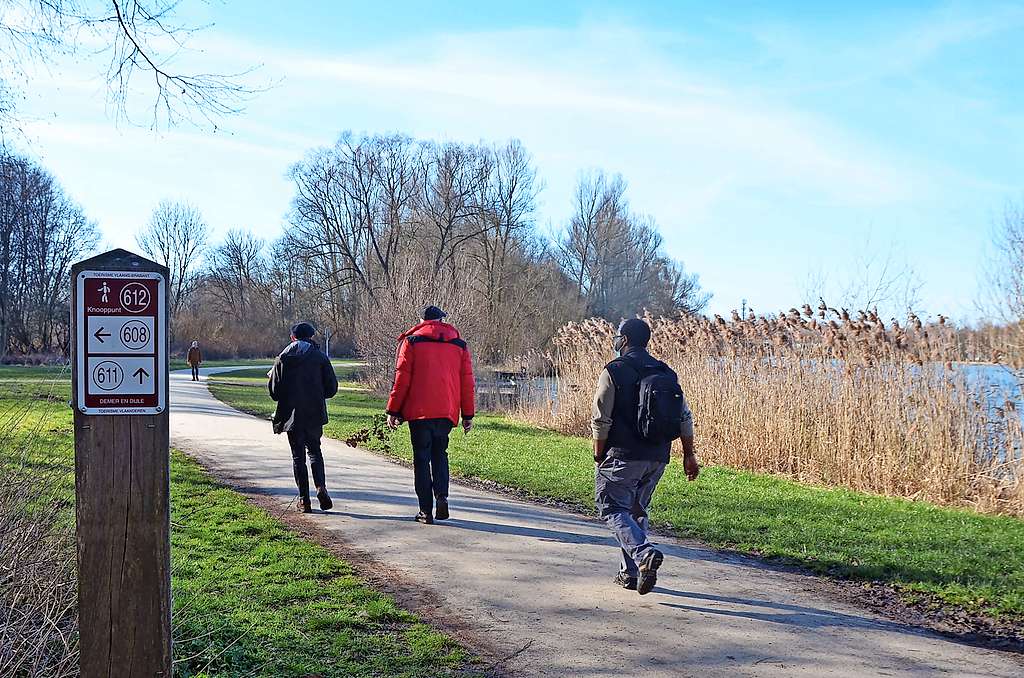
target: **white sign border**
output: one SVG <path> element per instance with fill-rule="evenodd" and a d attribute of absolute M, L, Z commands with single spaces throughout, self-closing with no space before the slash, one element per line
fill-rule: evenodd
<path fill-rule="evenodd" d="M 167 352 L 166 280 L 164 275 L 158 272 L 144 271 L 122 271 L 84 270 L 78 272 L 75 282 L 76 290 L 75 326 L 76 330 L 76 352 L 75 356 L 77 379 L 75 386 L 77 397 L 76 406 L 82 414 L 94 416 L 125 415 L 155 415 L 163 413 L 167 408 L 166 398 L 169 385 L 169 374 Z M 157 383 L 157 407 L 117 407 L 89 408 L 85 406 L 88 376 L 86 348 L 87 323 L 85 309 L 85 285 L 87 280 L 103 277 L 117 279 L 149 279 L 158 281 L 156 321 L 158 330 L 154 354 L 155 368 L 158 376 Z"/>

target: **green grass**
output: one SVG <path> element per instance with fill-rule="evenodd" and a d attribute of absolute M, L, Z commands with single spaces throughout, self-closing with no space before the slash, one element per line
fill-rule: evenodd
<path fill-rule="evenodd" d="M 214 375 L 218 382 L 222 383 L 251 386 L 256 385 L 262 387 L 267 384 L 267 367 L 272 363 L 272 359 L 261 367 L 234 371 L 220 375 Z M 332 363 L 339 381 L 340 388 L 349 389 L 362 389 L 358 379 L 359 374 L 362 369 L 362 364 L 356 361 L 342 360 L 334 360 Z"/>
<path fill-rule="evenodd" d="M 34 366 L 0 365 L 0 382 L 7 383 L 15 381 L 43 381 L 61 378 L 70 379 L 71 371 L 70 366 Z"/>
<path fill-rule="evenodd" d="M 271 357 L 260 359 L 228 359 L 204 360 L 201 367 L 212 367 L 235 366 L 252 365 L 256 366 L 261 365 L 269 365 L 273 363 L 275 357 Z M 169 362 L 169 369 L 174 370 L 188 369 L 190 367 L 184 357 L 179 358 L 171 358 Z"/>
<path fill-rule="evenodd" d="M 190 664 L 198 668 L 229 646 L 228 653 L 212 660 L 211 673 L 218 675 L 247 675 L 302 676 L 313 673 L 342 676 L 424 676 L 451 675 L 465 665 L 468 657 L 460 648 L 401 609 L 391 599 L 364 586 L 348 565 L 322 548 L 291 533 L 275 518 L 247 503 L 240 495 L 216 483 L 194 462 L 176 453 L 172 465 L 173 534 L 172 551 L 176 602 L 186 610 L 187 629 L 177 629 L 179 638 L 196 638 L 191 642 L 180 639 L 175 649 L 180 656 L 201 655 Z M 179 669 L 175 675 L 192 675 Z"/>
<path fill-rule="evenodd" d="M 838 577 L 895 584 L 911 598 L 916 591 L 932 594 L 942 601 L 993 616 L 1024 617 L 1024 521 L 843 490 L 805 486 L 788 480 L 717 467 L 704 468 L 698 482 L 687 482 L 680 463 L 674 459 L 656 493 L 651 518 L 655 524 L 712 545 L 779 559 Z M 496 481 L 538 496 L 564 500 L 587 510 L 593 510 L 593 464 L 588 440 L 565 436 L 498 416 L 480 414 L 472 434 L 453 433 L 449 461 L 453 474 Z M 344 392 L 330 402 L 327 434 L 338 439 L 369 425 L 370 417 L 383 411 L 384 401 L 363 393 Z M 214 382 L 210 387 L 217 397 L 239 408 L 261 416 L 269 416 L 274 406 L 262 390 L 251 384 Z M 392 454 L 404 459 L 412 458 L 405 427 L 393 439 Z"/>
<path fill-rule="evenodd" d="M 365 586 L 347 562 L 290 532 L 280 521 L 211 478 L 193 461 L 174 451 L 171 460 L 172 527 L 172 585 L 174 592 L 175 675 L 180 676 L 382 676 L 475 676 L 472 658 L 458 645 L 397 606 L 393 599 Z M 44 376 L 33 382 L 0 374 L 0 469 L 41 474 L 45 468 L 58 474 L 50 490 L 70 500 L 74 496 L 72 418 L 66 405 L 69 383 Z"/>

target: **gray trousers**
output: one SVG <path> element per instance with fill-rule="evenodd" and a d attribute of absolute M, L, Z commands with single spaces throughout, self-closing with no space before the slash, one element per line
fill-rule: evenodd
<path fill-rule="evenodd" d="M 621 548 L 621 570 L 632 576 L 638 576 L 637 564 L 649 550 L 654 548 L 647 538 L 648 510 L 654 491 L 668 464 L 654 461 L 630 461 L 608 458 L 595 468 L 595 501 L 600 515 L 611 529 Z"/>

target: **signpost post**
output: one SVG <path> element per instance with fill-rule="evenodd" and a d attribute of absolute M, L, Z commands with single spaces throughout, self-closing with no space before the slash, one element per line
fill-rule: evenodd
<path fill-rule="evenodd" d="M 80 665 L 83 678 L 171 677 L 170 598 L 168 360 L 167 268 L 123 250 L 114 250 L 77 264 L 72 268 L 73 396 L 75 435 L 76 503 L 80 636 Z"/>

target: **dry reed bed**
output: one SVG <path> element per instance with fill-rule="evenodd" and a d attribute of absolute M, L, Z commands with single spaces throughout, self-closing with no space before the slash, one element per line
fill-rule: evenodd
<path fill-rule="evenodd" d="M 774 316 L 722 317 L 645 318 L 653 328 L 651 351 L 675 368 L 695 414 L 699 449 L 705 462 L 789 477 L 799 481 L 953 505 L 968 505 L 982 512 L 1024 515 L 1024 465 L 1021 422 L 1012 394 L 993 391 L 952 361 L 957 344 L 955 331 L 943 317 L 927 326 L 912 314 L 906 322 L 884 321 L 872 312 L 850 313 L 821 303 L 817 310 L 807 306 Z M 519 417 L 574 435 L 588 435 L 592 392 L 601 368 L 611 357 L 613 325 L 596 319 L 566 325 L 556 336 L 550 359 L 556 370 L 557 398 L 522 406 Z"/>
<path fill-rule="evenodd" d="M 47 416 L 33 416 L 33 397 L 17 399 L 0 397 L 0 676 L 20 676 L 26 678 L 71 678 L 78 675 L 77 592 L 75 557 L 74 524 L 70 517 L 71 505 L 65 489 L 71 469 L 65 465 L 66 452 L 54 449 L 52 439 L 41 435 Z M 60 405 L 47 397 L 46 411 Z M 31 459 L 50 459 L 47 464 L 31 463 Z"/>

